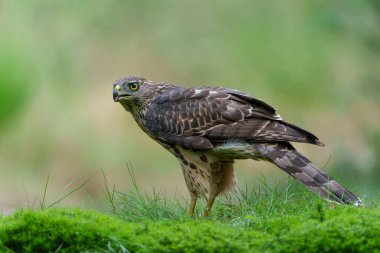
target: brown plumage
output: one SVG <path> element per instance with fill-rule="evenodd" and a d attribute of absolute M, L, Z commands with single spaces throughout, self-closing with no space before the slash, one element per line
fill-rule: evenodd
<path fill-rule="evenodd" d="M 292 124 L 285 122 L 273 107 L 266 103 L 238 90 L 207 86 L 203 87 L 187 88 L 175 85 L 149 81 L 142 77 L 124 77 L 115 82 L 113 96 L 115 101 L 121 103 L 125 109 L 131 113 L 140 127 L 151 137 L 179 159 L 192 200 L 189 213 L 193 214 L 197 198 L 204 197 L 209 201 L 205 213 L 209 212 L 216 197 L 221 193 L 235 189 L 236 183 L 233 163 L 235 159 L 244 159 L 265 160 L 273 163 L 322 197 L 344 204 L 352 203 L 356 205 L 361 205 L 361 200 L 335 181 L 295 150 L 289 142 L 301 142 L 325 146 L 315 135 Z"/>

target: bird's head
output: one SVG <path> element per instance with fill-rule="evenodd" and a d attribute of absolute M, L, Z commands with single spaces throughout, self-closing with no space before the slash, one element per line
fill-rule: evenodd
<path fill-rule="evenodd" d="M 146 79 L 142 77 L 128 76 L 129 77 L 124 77 L 114 82 L 113 87 L 114 88 L 113 93 L 113 98 L 115 102 L 120 102 L 122 103 L 124 101 L 133 100 L 142 96 L 143 96 L 146 90 L 145 83 L 146 85 Z"/>
<path fill-rule="evenodd" d="M 131 76 L 127 76 L 129 77 L 124 77 L 114 82 L 113 87 L 113 98 L 115 102 L 120 102 L 126 109 L 130 111 L 131 107 L 140 106 L 146 104 L 149 100 L 153 98 L 155 90 L 155 86 L 152 82 L 147 80 L 143 77 Z"/>

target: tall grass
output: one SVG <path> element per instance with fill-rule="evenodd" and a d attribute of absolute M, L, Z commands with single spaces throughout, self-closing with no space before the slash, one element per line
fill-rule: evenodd
<path fill-rule="evenodd" d="M 205 200 L 199 199 L 197 205 L 195 216 L 196 219 L 205 219 L 223 222 L 232 222 L 239 223 L 240 219 L 245 219 L 250 216 L 263 218 L 293 214 L 300 214 L 311 211 L 319 213 L 325 208 L 334 208 L 336 204 L 322 199 L 291 178 L 284 184 L 269 185 L 264 176 L 260 178 L 259 183 L 255 188 L 249 189 L 247 184 L 239 188 L 237 193 L 218 197 L 209 217 L 203 217 L 202 212 L 205 206 Z M 114 187 L 110 188 L 104 175 L 104 182 L 107 198 L 111 212 L 120 218 L 127 221 L 136 222 L 148 220 L 152 221 L 173 220 L 181 220 L 190 218 L 187 214 L 187 209 L 190 198 L 185 198 L 176 196 L 170 199 L 166 191 L 153 189 L 151 193 L 144 192 L 139 186 L 132 169 L 128 168 L 131 181 L 133 185 L 133 189 L 127 192 L 119 192 Z M 377 202 L 366 199 L 370 207 L 375 207 Z"/>

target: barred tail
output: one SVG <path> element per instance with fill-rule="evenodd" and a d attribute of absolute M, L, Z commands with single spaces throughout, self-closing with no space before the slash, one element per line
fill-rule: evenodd
<path fill-rule="evenodd" d="M 319 194 L 323 198 L 343 204 L 352 204 L 356 206 L 363 206 L 362 202 L 359 198 L 342 186 L 320 169 L 288 143 L 281 143 L 272 145 L 264 144 L 259 144 L 255 146 L 267 160 L 275 164 L 296 179 L 301 182 L 311 190 Z"/>

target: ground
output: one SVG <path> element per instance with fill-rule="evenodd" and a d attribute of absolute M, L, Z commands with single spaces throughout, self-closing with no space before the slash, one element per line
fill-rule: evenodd
<path fill-rule="evenodd" d="M 323 215 L 316 210 L 300 215 L 281 215 L 277 217 L 257 217 L 248 215 L 230 223 L 220 222 L 206 219 L 194 220 L 186 218 L 174 221 L 158 221 L 126 222 L 119 218 L 93 211 L 88 211 L 77 209 L 52 209 L 39 211 L 21 210 L 11 216 L 2 219 L 0 224 L 0 244 L 3 252 L 256 252 L 372 252 L 380 250 L 380 210 L 345 208 L 340 208 L 323 210 Z"/>
<path fill-rule="evenodd" d="M 109 192 L 111 212 L 103 213 L 98 211 L 78 209 L 52 208 L 38 210 L 20 209 L 12 215 L 0 218 L 0 247 L 3 252 L 375 252 L 380 250 L 380 211 L 378 202 L 369 202 L 367 207 L 360 208 L 332 205 L 307 193 L 292 193 L 291 187 L 280 190 L 276 189 L 270 192 L 268 188 L 263 188 L 249 197 L 242 194 L 241 202 L 231 205 L 221 200 L 216 204 L 213 214 L 209 217 L 201 217 L 202 207 L 198 207 L 196 217 L 191 218 L 186 215 L 186 206 L 177 201 L 169 200 L 162 194 L 146 195 L 138 190 L 127 194 L 116 194 Z"/>

